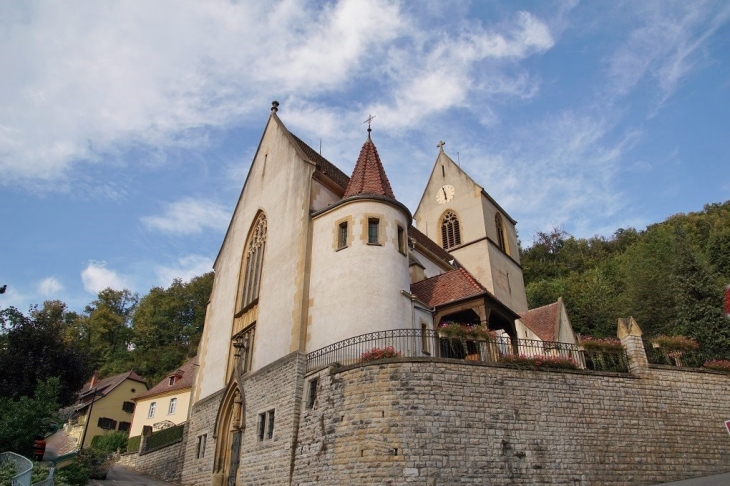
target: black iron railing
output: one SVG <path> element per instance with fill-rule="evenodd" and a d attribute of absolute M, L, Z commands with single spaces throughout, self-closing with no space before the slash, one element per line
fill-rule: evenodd
<path fill-rule="evenodd" d="M 513 364 L 519 366 L 544 366 L 548 367 L 571 363 L 577 368 L 605 371 L 628 371 L 628 361 L 625 353 L 600 355 L 592 354 L 588 356 L 577 344 L 500 337 L 478 340 L 462 337 L 446 336 L 440 331 L 412 329 L 396 329 L 365 334 L 346 339 L 307 354 L 307 371 L 338 363 L 343 366 L 367 362 L 379 359 L 397 357 L 432 357 L 469 360 L 470 361 Z M 534 363 L 537 358 L 542 358 L 538 364 Z"/>

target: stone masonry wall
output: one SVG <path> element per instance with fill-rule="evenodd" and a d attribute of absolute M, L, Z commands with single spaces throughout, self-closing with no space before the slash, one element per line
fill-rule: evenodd
<path fill-rule="evenodd" d="M 239 484 L 254 485 L 280 485 L 289 484 L 293 459 L 292 455 L 297 433 L 304 371 L 306 367 L 306 358 L 304 354 L 294 353 L 258 371 L 244 382 L 246 428 L 243 435 L 241 461 L 239 471 Z M 257 426 L 259 415 L 270 410 L 275 410 L 275 424 L 272 438 L 260 441 L 257 435 Z"/>
<path fill-rule="evenodd" d="M 160 449 L 144 454 L 138 456 L 134 469 L 140 472 L 165 481 L 176 482 L 180 480 L 183 464 L 183 455 L 184 451 L 182 446 L 183 442 L 181 438 L 181 440 Z"/>
<path fill-rule="evenodd" d="M 215 447 L 214 427 L 218 410 L 224 390 L 221 390 L 192 405 L 184 436 L 183 447 L 184 464 L 182 470 L 182 483 L 209 486 L 213 472 L 213 466 Z M 198 438 L 206 434 L 205 453 L 200 458 L 196 458 Z"/>
<path fill-rule="evenodd" d="M 304 371 L 306 367 L 306 356 L 300 353 L 293 353 L 244 378 L 243 393 L 245 427 L 243 434 L 238 479 L 238 484 L 255 485 L 277 485 L 288 484 L 293 466 L 293 450 L 297 432 Z M 224 391 L 223 390 L 195 404 L 192 409 L 188 429 L 182 485 L 209 486 L 214 483 L 214 473 L 215 441 L 213 437 L 216 417 Z M 258 416 L 271 410 L 275 412 L 273 435 L 271 439 L 258 440 Z M 206 457 L 196 460 L 197 435 L 207 434 Z"/>
<path fill-rule="evenodd" d="M 319 375 L 318 397 L 312 410 L 303 401 L 292 485 L 438 484 L 529 485 L 550 484 L 599 485 L 650 484 L 730 471 L 730 438 L 722 423 L 730 418 L 730 376 L 709 372 L 653 367 L 639 377 L 621 374 L 555 370 L 520 370 L 479 363 L 397 359 L 361 367 L 326 370 L 307 376 L 304 384 Z"/>

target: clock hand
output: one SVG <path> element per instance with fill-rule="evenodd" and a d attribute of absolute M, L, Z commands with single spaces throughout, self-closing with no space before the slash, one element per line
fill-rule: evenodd
<path fill-rule="evenodd" d="M 447 196 L 444 188 L 442 186 L 442 191 L 444 195 L 444 198 L 447 199 Z"/>

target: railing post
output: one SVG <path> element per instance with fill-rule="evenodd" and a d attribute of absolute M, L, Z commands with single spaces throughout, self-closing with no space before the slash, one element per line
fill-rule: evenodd
<path fill-rule="evenodd" d="M 648 361 L 642 338 L 642 332 L 633 317 L 618 318 L 618 325 L 617 334 L 626 352 L 629 362 L 629 372 L 638 375 L 649 373 Z"/>

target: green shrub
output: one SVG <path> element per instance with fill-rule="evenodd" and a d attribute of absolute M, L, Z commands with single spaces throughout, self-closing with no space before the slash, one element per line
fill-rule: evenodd
<path fill-rule="evenodd" d="M 31 485 L 36 483 L 47 479 L 50 471 L 48 467 L 36 462 L 32 470 L 31 477 Z"/>
<path fill-rule="evenodd" d="M 108 472 L 112 465 L 112 460 L 111 453 L 91 447 L 80 451 L 76 460 L 81 466 L 89 471 L 88 478 L 91 479 L 105 479 Z"/>
<path fill-rule="evenodd" d="M 176 426 L 161 430 L 153 433 L 147 440 L 147 446 L 144 452 L 156 450 L 178 441 L 182 438 L 184 427 L 184 423 Z"/>
<path fill-rule="evenodd" d="M 72 486 L 84 486 L 88 485 L 90 470 L 75 460 L 73 463 L 60 469 L 58 469 L 54 475 L 54 482 L 55 486 L 65 485 Z"/>
<path fill-rule="evenodd" d="M 17 473 L 15 465 L 11 462 L 7 462 L 3 463 L 0 463 L 0 486 L 10 486 L 11 480 Z"/>
<path fill-rule="evenodd" d="M 104 435 L 96 436 L 92 439 L 91 447 L 107 453 L 112 453 L 118 451 L 122 453 L 126 452 L 128 444 L 128 436 L 126 432 L 120 431 L 114 431 L 116 432 L 111 432 Z"/>
<path fill-rule="evenodd" d="M 129 438 L 127 444 L 127 452 L 138 452 L 140 447 L 141 441 L 141 434 L 140 436 L 136 436 L 132 437 Z"/>

